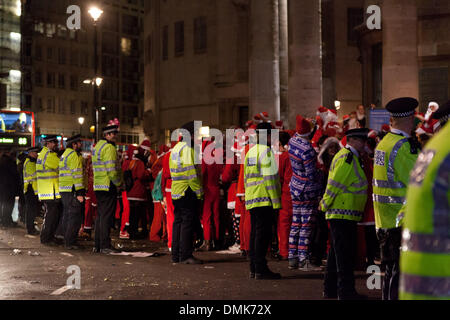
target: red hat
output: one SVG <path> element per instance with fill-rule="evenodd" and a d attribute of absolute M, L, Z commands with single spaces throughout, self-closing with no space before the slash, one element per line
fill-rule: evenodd
<path fill-rule="evenodd" d="M 143 139 L 145 140 L 141 143 L 140 148 L 144 149 L 146 151 L 150 151 L 151 149 L 151 145 L 150 141 L 146 138 L 147 139 Z"/>
<path fill-rule="evenodd" d="M 347 144 L 347 136 L 344 136 L 340 142 L 340 147 L 342 148 L 346 148 Z"/>
<path fill-rule="evenodd" d="M 129 160 L 130 160 L 134 157 L 132 156 L 138 154 L 138 149 L 137 147 L 133 145 L 129 145 L 126 153 Z"/>
<path fill-rule="evenodd" d="M 299 114 L 296 118 L 296 130 L 298 134 L 303 135 L 308 135 L 312 130 L 311 126 L 311 122 L 304 118 L 300 115 Z"/>
<path fill-rule="evenodd" d="M 328 111 L 328 109 L 326 107 L 322 106 L 321 105 L 318 109 L 317 115 L 325 113 L 329 112 Z"/>
<path fill-rule="evenodd" d="M 382 132 L 386 133 L 390 132 L 390 126 L 387 124 L 383 124 L 381 130 Z"/>
<path fill-rule="evenodd" d="M 283 130 L 284 126 L 284 125 L 283 121 L 276 121 L 275 124 L 275 128 L 281 130 Z"/>
<path fill-rule="evenodd" d="M 343 121 L 346 121 L 350 119 L 350 115 L 344 115 L 343 117 Z"/>
<path fill-rule="evenodd" d="M 270 122 L 268 123 L 272 122 L 269 120 L 269 116 L 268 112 L 263 112 L 256 114 L 254 117 L 254 119 L 260 123 L 263 122 Z"/>
<path fill-rule="evenodd" d="M 375 138 L 379 135 L 378 134 L 375 130 L 371 130 L 368 135 L 369 138 Z"/>
<path fill-rule="evenodd" d="M 254 126 L 254 121 L 252 120 L 250 120 L 246 122 L 245 127 L 248 128 L 252 126 L 253 124 Z"/>

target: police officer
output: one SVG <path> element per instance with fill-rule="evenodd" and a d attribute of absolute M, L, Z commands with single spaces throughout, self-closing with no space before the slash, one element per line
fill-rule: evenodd
<path fill-rule="evenodd" d="M 173 149 L 169 160 L 169 164 L 172 181 L 172 197 L 174 208 L 174 216 L 172 240 L 172 263 L 195 264 L 202 264 L 202 261 L 193 257 L 193 239 L 194 227 L 198 218 L 199 200 L 204 196 L 199 167 L 195 166 L 194 147 L 194 123 L 190 122 L 181 128 L 190 133 L 190 137 L 183 137 L 183 141 L 179 142 Z"/>
<path fill-rule="evenodd" d="M 419 147 L 411 136 L 414 128 L 414 114 L 418 104 L 417 99 L 405 97 L 393 100 L 387 104 L 386 108 L 391 114 L 391 130 L 378 145 L 375 151 L 373 185 L 373 198 L 377 236 L 380 244 L 382 263 L 385 267 L 385 274 L 382 294 L 383 300 L 398 300 L 399 271 L 399 261 L 401 241 L 401 228 L 397 228 L 396 219 L 406 202 L 406 195 L 410 174 L 418 157 Z"/>
<path fill-rule="evenodd" d="M 23 190 L 25 197 L 25 222 L 28 235 L 34 235 L 38 233 L 35 227 L 34 222 L 36 216 L 37 216 L 39 208 L 39 204 L 37 183 L 36 164 L 40 147 L 32 147 L 27 150 L 27 157 L 24 163 L 23 170 L 23 175 L 24 185 Z"/>
<path fill-rule="evenodd" d="M 250 258 L 250 278 L 261 279 L 281 279 L 281 274 L 272 272 L 268 267 L 265 257 L 272 238 L 272 222 L 276 214 L 276 210 L 281 209 L 281 188 L 278 173 L 278 168 L 273 154 L 271 150 L 271 133 L 272 127 L 270 123 L 264 122 L 257 125 L 258 137 L 258 143 L 247 152 L 244 164 L 245 190 L 245 201 L 246 209 L 250 211 L 251 227 L 249 256 Z"/>
<path fill-rule="evenodd" d="M 61 197 L 59 191 L 59 159 L 57 154 L 58 148 L 58 140 L 56 135 L 47 135 L 43 141 L 45 145 L 39 154 L 37 160 L 36 168 L 38 193 L 39 200 L 45 203 L 47 208 L 40 236 L 41 243 L 50 245 L 60 243 L 55 237 L 56 232 L 61 216 Z"/>
<path fill-rule="evenodd" d="M 120 128 L 116 125 L 109 125 L 103 129 L 104 138 L 97 143 L 94 149 L 92 157 L 94 176 L 94 189 L 98 203 L 98 216 L 95 225 L 95 246 L 92 252 L 99 253 L 109 254 L 116 251 L 111 244 L 110 231 L 112 218 L 116 210 L 118 189 L 122 184 L 122 174 L 115 144 Z"/>
<path fill-rule="evenodd" d="M 339 151 L 334 158 L 330 168 L 329 178 L 325 193 L 318 209 L 326 213 L 326 218 L 329 223 L 331 234 L 331 247 L 328 255 L 327 270 L 325 274 L 324 289 L 324 298 L 338 298 L 342 300 L 349 300 L 364 298 L 355 291 L 354 264 L 356 258 L 357 230 L 357 223 L 362 220 L 367 198 L 368 182 L 362 166 L 361 156 L 364 151 L 370 129 L 354 129 L 347 131 L 347 147 Z"/>
<path fill-rule="evenodd" d="M 60 160 L 59 165 L 59 188 L 63 205 L 63 227 L 65 247 L 70 250 L 80 249 L 76 244 L 77 235 L 82 223 L 85 189 L 83 181 L 83 165 L 81 153 L 82 144 L 81 143 L 81 135 L 77 135 L 67 139 L 67 147 Z"/>
<path fill-rule="evenodd" d="M 432 116 L 441 122 L 442 128 L 440 132 L 428 142 L 425 149 L 420 155 L 412 173 L 407 195 L 407 203 L 404 223 L 403 242 L 400 264 L 401 277 L 400 284 L 400 299 L 409 300 L 450 299 L 450 257 L 449 253 L 450 247 L 450 221 L 449 217 L 450 207 L 450 144 L 448 140 L 450 136 L 450 123 L 447 123 L 450 115 L 450 100 Z"/>

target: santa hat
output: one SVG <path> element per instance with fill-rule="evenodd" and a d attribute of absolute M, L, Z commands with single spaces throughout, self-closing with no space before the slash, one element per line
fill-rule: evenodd
<path fill-rule="evenodd" d="M 146 151 L 150 151 L 151 149 L 151 144 L 150 142 L 147 138 L 141 143 L 140 148 Z"/>
<path fill-rule="evenodd" d="M 136 146 L 132 145 L 129 145 L 126 153 L 129 160 L 133 159 L 133 156 L 138 154 L 138 150 Z"/>
<path fill-rule="evenodd" d="M 373 130 L 371 130 L 368 135 L 369 138 L 371 138 L 375 139 L 378 135 L 377 131 Z"/>
<path fill-rule="evenodd" d="M 439 105 L 435 102 L 430 102 L 428 106 L 428 109 L 426 114 L 425 115 L 425 121 L 428 121 L 434 113 L 438 110 L 439 110 Z"/>
<path fill-rule="evenodd" d="M 304 118 L 300 115 L 299 114 L 296 118 L 296 130 L 298 134 L 302 137 L 306 137 L 307 136 L 312 132 L 311 123 L 311 122 Z"/>
<path fill-rule="evenodd" d="M 284 130 L 284 125 L 283 121 L 276 121 L 275 124 L 275 129 L 282 130 Z"/>
<path fill-rule="evenodd" d="M 255 124 L 253 120 L 250 120 L 246 122 L 245 126 L 247 129 L 253 125 Z"/>
<path fill-rule="evenodd" d="M 258 123 L 266 122 L 270 123 L 272 121 L 270 121 L 268 112 L 263 112 L 259 113 L 254 116 L 254 120 Z"/>
<path fill-rule="evenodd" d="M 383 133 L 387 133 L 391 131 L 390 126 L 387 124 L 383 124 L 381 128 L 381 130 Z"/>
<path fill-rule="evenodd" d="M 344 114 L 343 119 L 344 122 L 350 120 L 350 115 L 345 115 Z"/>

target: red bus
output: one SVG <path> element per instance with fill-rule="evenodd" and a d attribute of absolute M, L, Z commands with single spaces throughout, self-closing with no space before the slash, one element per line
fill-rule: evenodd
<path fill-rule="evenodd" d="M 20 151 L 25 150 L 35 145 L 35 121 L 33 112 L 25 111 L 20 111 L 0 110 L 0 149 L 16 150 Z"/>

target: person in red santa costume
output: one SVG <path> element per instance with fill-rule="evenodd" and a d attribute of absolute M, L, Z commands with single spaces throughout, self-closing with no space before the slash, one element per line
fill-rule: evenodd
<path fill-rule="evenodd" d="M 415 116 L 421 121 L 422 121 L 421 125 L 417 128 L 416 133 L 418 139 L 423 149 L 428 141 L 429 141 L 440 128 L 440 123 L 437 119 L 432 119 L 432 115 L 439 109 L 439 105 L 434 102 L 430 102 L 428 109 L 426 114 L 419 114 Z"/>
<path fill-rule="evenodd" d="M 162 240 L 167 240 L 167 222 L 165 209 L 163 199 L 158 198 L 159 194 L 153 197 L 154 210 L 154 214 L 150 232 L 150 236 L 149 240 L 152 242 L 159 242 Z M 158 179 L 160 173 L 162 177 L 163 165 L 163 157 L 169 153 L 170 149 L 165 145 L 160 145 L 157 160 L 153 165 L 151 169 L 152 175 L 155 181 L 153 185 L 153 191 L 157 191 L 154 189 L 160 189 L 162 192 L 162 186 L 161 182 L 162 178 Z M 155 184 L 159 181 L 159 185 Z"/>
<path fill-rule="evenodd" d="M 97 214 L 97 202 L 93 186 L 93 180 L 94 182 L 93 173 L 92 157 L 90 154 L 86 160 L 86 164 L 84 167 L 84 176 L 88 186 L 85 198 L 85 215 L 84 222 L 82 226 L 81 236 L 90 239 L 92 231 L 93 225 L 94 220 Z M 94 144 L 91 151 L 92 151 L 95 146 Z"/>
<path fill-rule="evenodd" d="M 204 197 L 203 210 L 201 220 L 203 226 L 204 240 L 205 240 L 204 247 L 205 251 L 211 251 L 218 248 L 218 241 L 220 237 L 220 180 L 223 170 L 223 164 L 215 162 L 216 155 L 223 158 L 223 152 L 214 141 L 205 141 L 203 145 L 202 172 L 202 177 L 204 189 Z"/>
<path fill-rule="evenodd" d="M 288 132 L 282 130 L 279 134 L 279 150 L 281 153 L 279 157 L 279 174 L 282 193 L 281 198 L 282 207 L 279 212 L 278 219 L 277 228 L 279 251 L 279 256 L 281 260 L 288 260 L 289 252 L 289 238 L 292 221 L 292 217 L 293 213 L 292 208 L 292 199 L 289 185 L 292 177 L 292 169 L 289 156 L 288 147 L 291 136 Z"/>
<path fill-rule="evenodd" d="M 240 254 L 240 235 L 239 231 L 240 221 L 241 215 L 237 213 L 236 208 L 236 191 L 239 174 L 240 166 L 238 162 L 238 158 L 241 151 L 239 144 L 240 139 L 243 134 L 242 131 L 237 131 L 237 132 L 234 138 L 234 144 L 231 150 L 233 152 L 233 156 L 226 160 L 222 176 L 222 181 L 224 185 L 229 185 L 228 191 L 227 208 L 232 211 L 233 227 L 233 232 L 234 244 L 228 248 L 229 250 Z"/>
<path fill-rule="evenodd" d="M 163 203 L 165 210 L 166 214 L 167 228 L 167 234 L 168 248 L 171 252 L 172 244 L 173 224 L 175 219 L 174 214 L 174 205 L 173 205 L 171 192 L 172 182 L 169 164 L 172 149 L 173 149 L 179 141 L 171 141 L 171 148 L 167 154 L 163 156 L 162 160 L 163 168 L 162 176 L 161 181 L 161 186 L 163 193 Z"/>
<path fill-rule="evenodd" d="M 312 139 L 311 138 L 311 142 L 317 153 L 319 149 L 318 143 L 320 139 L 324 134 L 326 122 L 329 114 L 328 108 L 324 107 L 325 106 L 320 106 L 318 109 L 316 119 L 316 131 Z"/>
<path fill-rule="evenodd" d="M 240 165 L 238 182 L 236 192 L 236 213 L 240 215 L 240 249 L 243 256 L 246 256 L 250 248 L 251 222 L 250 216 L 250 212 L 246 210 L 245 203 L 245 189 L 244 168 L 244 164 L 245 158 L 249 150 L 254 146 L 250 144 L 250 136 L 256 136 L 256 129 L 257 125 L 253 123 L 246 132 L 246 133 L 241 139 L 242 152 L 240 154 L 239 163 Z"/>

